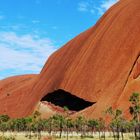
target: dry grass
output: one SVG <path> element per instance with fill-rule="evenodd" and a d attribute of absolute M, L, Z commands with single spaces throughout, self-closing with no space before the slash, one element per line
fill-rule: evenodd
<path fill-rule="evenodd" d="M 6 132 L 4 135 L 4 136 L 9 137 L 14 137 L 15 139 L 16 140 L 38 140 L 38 138 L 33 135 L 31 139 L 27 138 L 29 137 L 24 137 L 27 135 L 24 133 L 14 133 Z M 69 136 L 68 140 L 99 140 L 98 136 L 97 136 L 93 138 L 82 138 L 79 136 L 72 136 L 74 137 L 70 136 Z M 67 138 L 65 137 L 60 138 L 62 139 L 58 138 L 50 138 L 47 136 L 43 136 L 41 140 L 67 140 Z M 131 135 L 133 134 L 125 134 L 124 136 L 124 140 L 134 140 L 133 136 Z M 106 136 L 106 140 L 115 140 L 113 138 L 108 136 L 107 138 Z M 12 140 L 10 139 L 0 139 L 1 140 Z M 1 134 L 0 132 L 0 136 L 3 136 L 2 132 Z M 101 140 L 103 140 L 102 138 Z"/>

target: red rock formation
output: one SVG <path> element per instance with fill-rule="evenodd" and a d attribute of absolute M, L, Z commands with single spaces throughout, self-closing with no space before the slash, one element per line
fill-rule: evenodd
<path fill-rule="evenodd" d="M 37 77 L 37 75 L 24 75 L 22 76 L 17 76 L 8 78 L 0 81 L 0 114 L 7 114 L 12 117 L 19 117 L 26 116 L 23 113 L 24 107 L 26 103 L 26 102 L 31 101 L 28 99 L 28 95 L 29 95 L 32 88 L 34 82 Z"/>
<path fill-rule="evenodd" d="M 102 111 L 109 106 L 115 104 L 122 93 L 124 89 L 127 85 L 128 80 L 134 64 L 139 56 L 139 46 L 140 38 L 138 37 L 140 33 L 140 29 L 138 25 L 140 21 L 140 0 L 124 0 L 126 1 L 121 1 L 111 8 L 99 21 L 96 25 L 87 31 L 81 34 L 77 37 L 68 43 L 63 47 L 53 54 L 47 62 L 42 71 L 39 78 L 40 79 L 37 83 L 33 91 L 33 93 L 41 92 L 40 97 L 44 94 L 44 95 L 57 89 L 62 89 L 68 91 L 73 94 L 88 101 L 98 102 L 89 108 L 84 111 L 89 116 L 100 116 Z"/>
<path fill-rule="evenodd" d="M 19 102 L 20 106 L 18 106 L 11 108 L 10 115 L 19 117 L 29 115 L 34 109 L 38 103 L 43 97 L 49 93 L 59 89 L 62 89 L 82 99 L 96 103 L 80 112 L 80 113 L 88 116 L 89 117 L 98 117 L 102 115 L 102 113 L 107 107 L 112 106 L 122 108 L 123 110 L 127 110 L 129 104 L 128 99 L 133 91 L 140 91 L 139 85 L 140 65 L 138 60 L 140 52 L 140 36 L 139 38 L 140 30 L 139 24 L 140 22 L 140 0 L 125 0 L 119 2 L 107 11 L 95 26 L 84 32 L 69 42 L 53 54 L 48 60 L 45 65 L 40 74 L 37 78 L 33 78 L 30 82 L 25 85 L 29 91 L 25 87 L 20 91 L 24 92 L 20 98 Z M 5 108 L 1 100 L 4 102 L 8 100 L 7 98 L 0 98 L 0 112 L 3 113 L 1 109 Z M 15 104 L 15 101 L 11 99 L 10 105 Z M 17 98 L 17 91 L 15 91 L 16 96 Z M 19 112 L 14 111 L 18 110 Z"/>

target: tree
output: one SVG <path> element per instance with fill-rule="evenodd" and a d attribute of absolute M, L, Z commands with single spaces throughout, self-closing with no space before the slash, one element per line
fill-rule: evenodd
<path fill-rule="evenodd" d="M 10 119 L 11 118 L 7 115 L 0 115 L 0 129 L 3 133 L 4 136 L 4 132 L 7 131 L 8 127 L 8 123 L 7 123 Z"/>
<path fill-rule="evenodd" d="M 48 125 L 48 129 L 49 135 L 51 135 L 53 127 L 53 117 L 51 117 L 47 119 Z M 46 122 L 46 124 L 47 124 L 47 123 Z"/>
<path fill-rule="evenodd" d="M 3 132 L 3 136 L 4 134 L 4 132 L 7 131 L 7 123 L 6 122 L 2 122 L 1 124 L 0 122 L 0 131 Z"/>
<path fill-rule="evenodd" d="M 118 109 L 114 110 L 112 109 L 114 108 L 110 107 L 106 110 L 106 114 L 107 112 L 111 117 L 112 118 L 110 127 L 112 128 L 113 132 L 114 140 L 115 138 L 115 133 L 117 130 L 117 137 L 119 140 L 120 134 L 119 135 L 120 129 L 120 121 L 121 119 L 122 111 Z"/>
<path fill-rule="evenodd" d="M 45 121 L 41 119 L 38 120 L 34 122 L 33 123 L 33 127 L 34 131 L 37 131 L 38 139 L 42 138 L 41 137 L 41 131 L 45 130 L 44 129 Z"/>
<path fill-rule="evenodd" d="M 117 139 L 121 138 L 120 137 L 120 134 L 119 134 L 121 131 L 122 140 L 123 140 L 124 136 L 123 138 L 123 133 L 125 125 L 125 120 L 124 119 L 120 117 L 121 118 L 113 119 L 111 122 L 110 127 L 115 130 L 117 131 Z"/>
<path fill-rule="evenodd" d="M 67 118 L 69 117 L 69 108 L 66 106 L 64 106 L 63 109 L 64 109 L 64 113 L 66 120 L 66 125 L 67 129 L 66 127 L 67 131 L 67 140 L 68 140 L 69 128 L 70 122 L 71 124 L 71 119 Z"/>
<path fill-rule="evenodd" d="M 96 129 L 98 125 L 98 121 L 94 119 L 90 119 L 90 121 L 89 119 L 87 124 L 89 128 L 90 128 L 92 133 L 92 137 L 94 137 L 94 134 L 93 136 L 95 129 Z"/>
<path fill-rule="evenodd" d="M 75 120 L 74 122 L 77 133 L 77 135 L 79 131 L 81 133 L 81 137 L 83 137 L 85 134 L 85 129 L 86 121 L 84 117 L 82 116 L 78 116 Z"/>
<path fill-rule="evenodd" d="M 8 122 L 10 119 L 11 118 L 7 115 L 0 115 L 0 123 L 4 122 Z"/>
<path fill-rule="evenodd" d="M 96 127 L 98 127 L 99 135 L 99 140 L 100 138 L 100 131 L 103 131 L 104 133 L 104 140 L 105 140 L 105 120 L 103 118 L 99 118 L 98 122 L 98 126 Z"/>
<path fill-rule="evenodd" d="M 72 119 L 68 118 L 66 118 L 66 122 L 67 132 L 67 140 L 68 140 L 69 129 L 73 127 L 74 125 Z"/>
<path fill-rule="evenodd" d="M 136 125 L 134 129 L 135 133 L 135 138 L 139 137 L 137 135 L 137 125 L 139 128 L 139 132 L 140 130 L 140 123 L 139 125 L 140 121 L 139 117 L 140 111 L 140 97 L 139 93 L 134 92 L 130 97 L 129 101 L 131 102 L 131 106 L 129 108 L 130 113 L 133 117 L 133 119 L 136 123 Z M 140 131 L 139 134 L 140 136 Z"/>
<path fill-rule="evenodd" d="M 64 113 L 65 111 L 67 116 L 69 114 L 67 114 L 69 110 L 70 109 L 66 106 L 63 107 L 64 111 Z"/>
<path fill-rule="evenodd" d="M 122 140 L 124 139 L 124 135 L 123 134 L 124 132 L 128 132 L 130 127 L 130 125 L 128 121 L 124 118 L 120 118 L 120 124 L 121 132 Z M 131 131 L 130 130 L 130 132 L 131 132 Z"/>
<path fill-rule="evenodd" d="M 13 122 L 15 130 L 19 132 L 20 131 L 24 131 L 26 128 L 26 122 L 24 118 L 19 118 L 21 119 L 14 119 Z"/>
<path fill-rule="evenodd" d="M 29 133 L 29 138 L 31 138 L 31 134 L 33 123 L 33 119 L 30 115 L 29 117 L 26 117 L 25 120 L 27 128 L 27 130 Z"/>
<path fill-rule="evenodd" d="M 130 112 L 133 116 L 133 119 L 137 121 L 139 124 L 139 120 L 140 106 L 140 97 L 139 93 L 133 93 L 130 97 L 129 101 L 131 102 L 132 106 L 130 106 L 129 110 L 130 108 Z"/>
<path fill-rule="evenodd" d="M 65 123 L 65 117 L 61 115 L 54 115 L 53 118 L 54 122 L 53 120 L 54 124 L 54 126 L 55 124 L 58 129 L 59 129 L 60 133 L 59 137 L 60 137 L 61 139 L 63 130 Z"/>

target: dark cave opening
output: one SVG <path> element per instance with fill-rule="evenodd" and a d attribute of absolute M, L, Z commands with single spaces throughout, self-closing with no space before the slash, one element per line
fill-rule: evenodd
<path fill-rule="evenodd" d="M 66 107 L 70 110 L 75 111 L 79 111 L 84 109 L 94 104 L 96 102 L 90 102 L 78 97 L 73 95 L 70 93 L 60 89 L 57 90 L 51 93 L 49 93 L 41 99 L 41 101 L 45 101 L 50 102 L 55 105 L 58 106 L 63 107 L 61 108 Z"/>

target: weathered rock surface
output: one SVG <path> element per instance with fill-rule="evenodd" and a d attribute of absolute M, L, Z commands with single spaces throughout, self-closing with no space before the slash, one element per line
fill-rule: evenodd
<path fill-rule="evenodd" d="M 33 84 L 35 80 L 37 77 L 37 75 L 24 75 L 20 76 L 17 76 L 8 78 L 0 81 L 0 114 L 7 114 L 12 117 L 23 117 L 27 115 L 26 112 L 25 107 L 26 103 L 32 101 L 28 97 L 30 94 L 33 87 Z"/>

